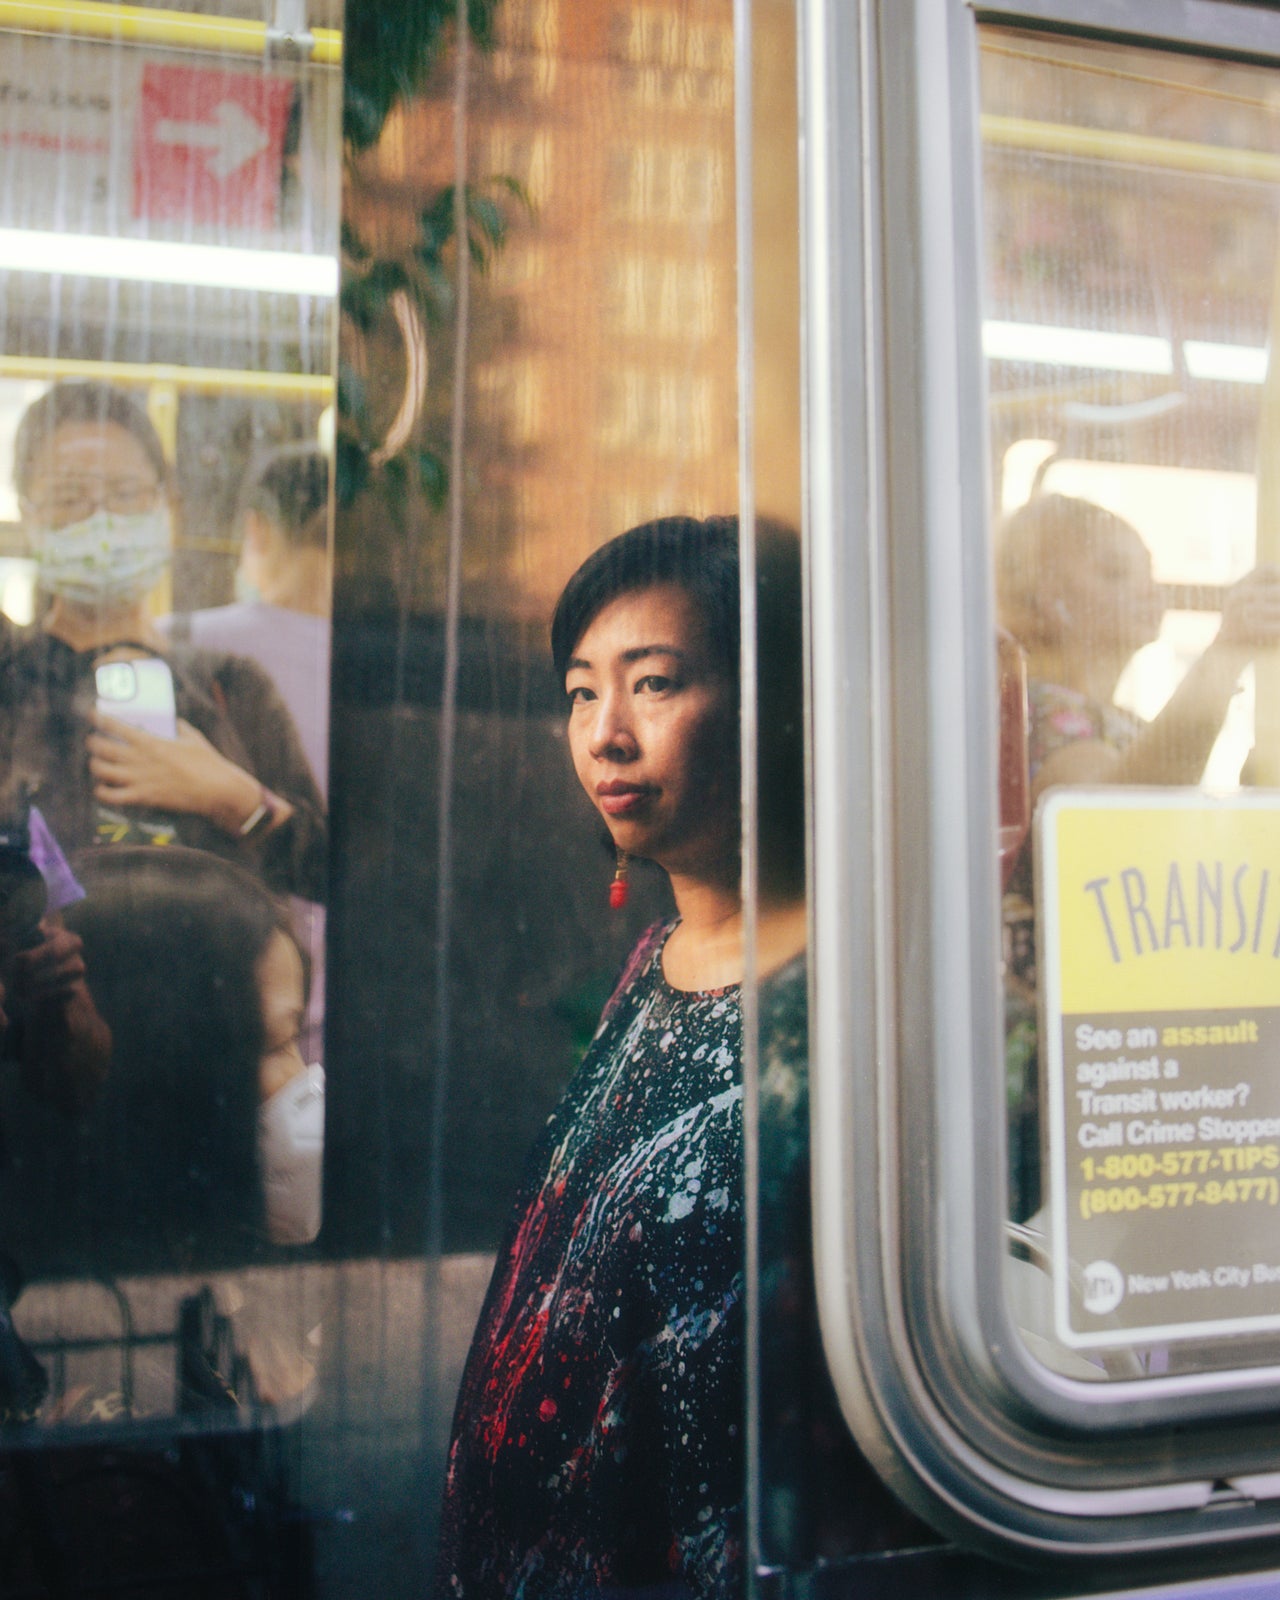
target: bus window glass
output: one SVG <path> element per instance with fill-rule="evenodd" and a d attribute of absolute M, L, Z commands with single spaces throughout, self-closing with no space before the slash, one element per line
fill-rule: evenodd
<path fill-rule="evenodd" d="M 709 1405 L 708 1371 L 740 1333 L 739 1043 L 737 988 L 706 1005 L 676 991 L 703 986 L 674 970 L 671 992 L 655 992 L 654 943 L 628 972 L 638 940 L 674 910 L 663 847 L 650 830 L 658 770 L 628 713 L 681 705 L 708 690 L 699 751 L 667 843 L 697 823 L 691 866 L 723 847 L 716 895 L 738 883 L 737 725 L 722 692 L 737 681 L 736 574 L 737 427 L 732 6 L 725 0 L 580 7 L 561 0 L 506 0 L 492 8 L 490 48 L 460 59 L 451 30 L 441 35 L 417 94 L 394 103 L 374 140 L 349 129 L 336 568 L 333 962 L 329 1159 L 325 1222 L 335 1251 L 389 1256 L 424 1310 L 410 1405 L 399 1388 L 372 1395 L 365 1425 L 402 1454 L 421 1533 L 419 1585 L 437 1563 L 444 1589 L 492 1591 L 494 1568 L 580 1563 L 588 1587 L 612 1540 L 626 1584 L 657 1584 L 656 1547 L 687 1570 L 698 1528 L 713 1571 L 725 1559 L 725 1489 L 742 1479 L 740 1356 Z M 552 612 L 574 573 L 624 531 L 666 516 L 696 520 L 629 549 L 638 592 L 676 600 L 674 613 L 635 610 L 605 555 L 598 606 L 579 590 L 556 664 L 550 651 Z M 647 1440 L 631 1434 L 632 1399 L 665 1431 L 688 1405 L 677 1456 L 700 1465 L 675 1492 Z M 641 1130 L 679 1120 L 681 1095 L 701 1084 L 716 1106 L 643 1152 Z M 640 581 L 659 546 L 687 539 L 691 559 L 663 590 Z M 690 1347 L 708 1297 L 726 1292 L 730 1314 L 701 1351 Z M 348 59 L 348 109 L 380 89 L 376 62 Z M 625 663 L 622 653 L 665 644 L 689 649 L 687 682 L 668 655 Z M 457 185 L 467 184 L 472 253 L 457 253 Z M 629 1446 L 601 1451 L 596 1408 Z M 390 1288 L 382 1338 L 401 1348 Z M 706 1268 L 688 1272 L 672 1253 L 680 1239 Z M 677 1524 L 664 1522 L 664 1486 L 680 1504 Z M 415 407 L 400 412 L 410 372 L 419 384 Z M 662 631 L 625 639 L 638 616 Z M 701 570 L 692 615 L 684 606 L 695 565 Z M 629 978 L 595 1037 L 622 972 Z M 673 1304 L 691 1315 L 666 1329 Z"/>
<path fill-rule="evenodd" d="M 152 1503 L 112 1468 L 101 1433 L 141 1450 L 159 1496 L 188 1494 L 176 1438 L 220 1427 L 223 1463 L 314 1404 L 321 1345 L 299 1271 L 321 1231 L 324 1113 L 331 529 L 339 234 L 340 6 L 314 3 L 290 46 L 254 17 L 146 9 L 121 24 L 115 7 L 54 5 L 3 31 L 0 118 L 0 1137 L 0 1402 L 8 1486 L 12 1451 L 74 1461 L 115 1508 Z M 47 1511 L 77 1554 L 19 1539 L 6 1556 L 6 1582 L 65 1588 L 162 1584 L 163 1544 L 196 1550 L 190 1507 L 161 1539 L 156 1510 L 106 1517 L 102 1543 L 87 1553 L 83 1501 L 74 1492 Z M 275 1469 L 242 1477 L 244 1495 L 278 1507 Z M 225 1527 L 207 1547 L 211 1566 L 232 1558 Z"/>
<path fill-rule="evenodd" d="M 50 3 L 50 30 L 7 33 L 0 108 L 0 601 L 4 605 L 0 975 L 7 1036 L 0 1076 L 0 1301 L 12 1301 L 16 1343 L 0 1345 L 0 1405 L 34 1469 L 0 1477 L 0 1527 L 19 1525 L 26 1481 L 49 1482 L 51 1514 L 15 1540 L 35 1589 L 76 1590 L 64 1568 L 92 1547 L 98 1587 L 195 1589 L 203 1580 L 262 1593 L 421 1595 L 434 1574 L 506 1559 L 490 1510 L 532 1542 L 602 1528 L 642 1589 L 669 1585 L 671 1552 L 734 1586 L 744 1496 L 740 948 L 724 968 L 682 967 L 666 864 L 697 869 L 738 918 L 740 819 L 733 8 L 729 0 L 574 7 L 561 0 L 477 0 L 461 38 L 452 1 L 367 0 L 344 19 L 336 0 L 200 13 L 178 49 L 173 7 L 101 34 L 119 10 Z M 638 1112 L 601 1093 L 617 1171 L 599 1173 L 589 1137 L 571 1143 L 570 1199 L 604 1201 L 580 1236 L 566 1198 L 547 1237 L 569 1285 L 549 1326 L 520 1299 L 520 1332 L 565 1358 L 554 1392 L 521 1386 L 517 1356 L 501 1371 L 524 1423 L 574 1478 L 613 1380 L 637 1380 L 666 1427 L 534 1503 L 518 1493 L 523 1456 L 505 1453 L 491 1503 L 472 1492 L 489 1468 L 483 1375 L 511 1349 L 479 1318 L 496 1259 L 530 1193 L 529 1165 L 641 937 L 658 924 L 642 964 L 645 993 L 676 1025 L 644 1025 L 643 1111 L 660 1131 L 648 1162 Z M 582 610 L 553 668 L 548 625 L 570 575 L 623 530 L 661 518 L 669 584 L 637 582 Z M 630 781 L 634 727 L 598 740 L 581 732 L 616 704 L 605 670 L 626 674 L 628 713 L 696 703 L 693 733 L 668 738 L 653 781 Z M 190 1506 L 208 1539 L 173 1537 L 133 1478 Z M 689 1463 L 673 1523 L 643 1459 Z M 664 604 L 621 644 L 608 631 L 638 591 Z M 460 1391 L 458 1467 L 446 1502 L 446 1456 Z M 688 1116 L 693 1084 L 715 1105 L 707 1122 Z"/>
<path fill-rule="evenodd" d="M 981 30 L 985 285 L 983 340 L 988 375 L 996 585 L 1002 648 L 1002 824 L 1020 782 L 1028 803 L 1005 839 L 1002 968 L 1009 1127 L 1009 1296 L 1029 1350 L 1050 1368 L 1086 1379 L 1148 1377 L 1275 1360 L 1280 1294 L 1273 1226 L 1280 1200 L 1280 1107 L 1270 1066 L 1279 1029 L 1280 902 L 1271 879 L 1280 818 L 1280 532 L 1276 437 L 1280 376 L 1269 359 L 1277 312 L 1280 146 L 1273 73 L 1253 65 L 989 27 Z"/>

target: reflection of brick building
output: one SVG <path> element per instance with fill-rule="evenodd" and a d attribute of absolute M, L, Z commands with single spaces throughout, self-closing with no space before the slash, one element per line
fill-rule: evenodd
<path fill-rule="evenodd" d="M 645 516 L 679 510 L 706 513 L 736 504 L 736 412 L 732 25 L 730 0 L 657 0 L 640 6 L 611 0 L 504 0 L 497 14 L 498 47 L 474 58 L 468 129 L 470 176 L 509 175 L 523 184 L 534 206 L 532 218 L 506 199 L 512 233 L 491 274 L 474 282 L 468 453 L 467 608 L 501 604 L 540 613 L 575 563 L 600 539 Z M 452 176 L 451 59 L 421 98 L 392 116 L 379 147 L 361 162 L 347 207 L 363 233 L 393 247 L 411 234 L 416 213 Z M 444 330 L 433 360 L 427 430 L 437 449 L 447 440 L 450 330 Z"/>

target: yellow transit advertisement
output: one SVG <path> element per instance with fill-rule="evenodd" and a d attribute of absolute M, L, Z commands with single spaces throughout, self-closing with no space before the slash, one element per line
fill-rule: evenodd
<path fill-rule="evenodd" d="M 1115 1346 L 1280 1327 L 1280 794 L 1252 793 L 1214 801 L 1198 789 L 1052 791 L 1037 810 L 1041 1007 L 1054 1256 L 1055 1321 L 1060 1339 L 1075 1347 Z"/>

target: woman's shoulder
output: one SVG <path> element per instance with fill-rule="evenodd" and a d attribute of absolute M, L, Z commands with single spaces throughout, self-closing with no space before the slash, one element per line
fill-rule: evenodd
<path fill-rule="evenodd" d="M 609 1021 L 625 996 L 646 974 L 653 971 L 667 938 L 675 925 L 676 919 L 653 922 L 643 933 L 627 959 L 612 993 L 602 1012 L 602 1023 Z"/>
<path fill-rule="evenodd" d="M 24 696 L 33 692 L 57 693 L 59 689 L 70 690 L 90 672 L 90 658 L 79 653 L 38 626 L 11 629 L 6 636 L 4 649 L 0 653 L 0 677 L 6 686 L 2 692 L 7 699 L 15 692 Z"/>
<path fill-rule="evenodd" d="M 1096 722 L 1100 708 L 1082 691 L 1049 680 L 1030 678 L 1027 685 L 1028 705 L 1033 722 L 1051 721 L 1064 723 L 1073 719 L 1079 722 L 1081 734 L 1091 729 Z"/>
<path fill-rule="evenodd" d="M 807 950 L 801 950 L 780 967 L 763 977 L 759 986 L 759 1013 L 762 1038 L 795 1037 L 807 1034 L 808 1006 L 808 965 Z"/>
<path fill-rule="evenodd" d="M 166 654 L 174 671 L 182 673 L 194 680 L 207 684 L 219 681 L 242 679 L 250 683 L 260 681 L 269 685 L 270 680 L 264 669 L 252 659 L 229 651 L 183 641 L 169 643 Z"/>
<path fill-rule="evenodd" d="M 1101 741 L 1120 749 L 1132 741 L 1142 727 L 1140 719 L 1114 705 L 1100 703 L 1079 690 L 1048 681 L 1031 679 L 1028 684 L 1028 706 L 1030 714 L 1030 762 L 1033 776 L 1049 755 L 1066 746 L 1083 741 Z"/>
<path fill-rule="evenodd" d="M 250 725 L 269 724 L 286 714 L 277 686 L 265 668 L 251 658 L 232 652 L 183 643 L 171 646 L 166 655 L 181 693 L 211 702 L 242 731 Z"/>

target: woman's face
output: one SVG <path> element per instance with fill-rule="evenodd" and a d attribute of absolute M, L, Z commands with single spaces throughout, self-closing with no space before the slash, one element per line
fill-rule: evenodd
<path fill-rule="evenodd" d="M 570 701 L 569 738 L 576 773 L 619 849 L 657 862 L 669 871 L 699 875 L 738 849 L 739 779 L 737 708 L 734 683 L 713 654 L 705 620 L 687 592 L 675 584 L 662 584 L 617 596 L 595 616 L 575 646 L 565 678 Z"/>
<path fill-rule="evenodd" d="M 126 516 L 154 510 L 161 497 L 161 485 L 147 452 L 127 429 L 111 421 L 66 423 L 58 428 L 37 454 L 26 498 L 33 518 L 40 526 L 54 530 L 82 522 L 100 508 Z"/>
<path fill-rule="evenodd" d="M 1164 608 L 1153 575 L 1151 555 L 1141 537 L 1133 530 L 1120 525 L 1109 525 L 1095 529 L 1078 550 L 1059 550 L 1044 583 L 1043 592 L 1054 596 L 1055 615 L 1052 619 L 1068 645 L 1074 642 L 1078 648 L 1136 651 L 1159 634 Z"/>
<path fill-rule="evenodd" d="M 305 1009 L 304 977 L 301 958 L 294 942 L 282 930 L 276 929 L 256 965 L 263 1024 L 263 1051 L 259 1068 L 259 1095 L 265 1101 L 305 1068 L 300 1047 L 300 1032 Z"/>

